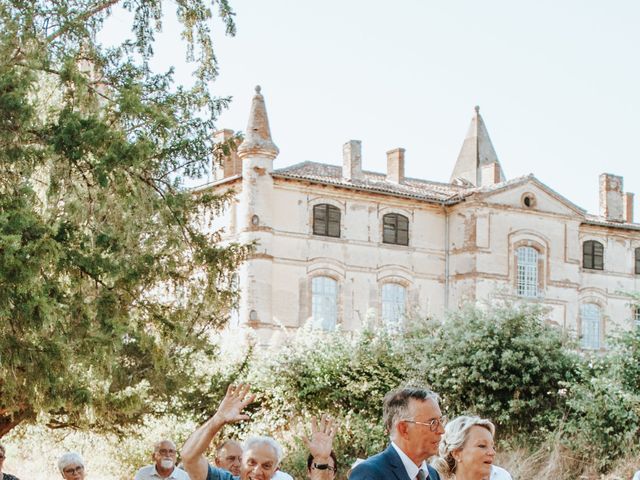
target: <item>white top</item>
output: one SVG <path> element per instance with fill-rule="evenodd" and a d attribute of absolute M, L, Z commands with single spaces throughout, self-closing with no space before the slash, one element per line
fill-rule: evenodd
<path fill-rule="evenodd" d="M 638 470 L 634 475 L 632 480 L 640 480 L 640 470 Z"/>
<path fill-rule="evenodd" d="M 273 475 L 270 480 L 294 480 L 292 476 L 289 474 L 280 470 L 277 470 Z"/>
<path fill-rule="evenodd" d="M 427 478 L 429 474 L 426 461 L 423 461 L 419 468 L 394 442 L 391 442 L 391 444 L 398 454 L 403 464 L 408 475 L 409 479 L 413 480 L 417 477 L 419 470 L 423 470 Z"/>
<path fill-rule="evenodd" d="M 164 478 L 157 473 L 155 464 L 143 467 L 139 469 L 135 476 L 135 480 L 156 480 Z M 164 477 L 168 480 L 190 480 L 188 474 L 183 470 L 175 466 L 174 469 L 168 477 Z"/>
<path fill-rule="evenodd" d="M 493 465 L 492 466 L 490 480 L 512 480 L 512 478 L 508 471 L 500 467 Z"/>

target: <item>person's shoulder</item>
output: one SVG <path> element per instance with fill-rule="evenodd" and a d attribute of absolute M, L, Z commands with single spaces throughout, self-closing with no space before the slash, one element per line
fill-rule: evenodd
<path fill-rule="evenodd" d="M 173 472 L 171 476 L 177 480 L 190 480 L 188 473 L 186 471 L 179 467 L 175 467 Z"/>
<path fill-rule="evenodd" d="M 2 480 L 19 480 L 17 477 L 11 474 L 3 473 L 2 476 L 3 474 Z"/>
<path fill-rule="evenodd" d="M 509 472 L 505 469 L 501 467 L 494 465 L 492 465 L 490 480 L 512 480 L 512 478 Z"/>
<path fill-rule="evenodd" d="M 428 470 L 429 474 L 429 480 L 440 480 L 440 477 L 438 472 L 433 466 L 429 465 L 427 465 Z"/>
<path fill-rule="evenodd" d="M 379 479 L 387 478 L 387 473 L 386 471 L 389 466 L 388 451 L 384 451 L 372 456 L 361 462 L 355 467 L 349 476 L 350 480 Z"/>
<path fill-rule="evenodd" d="M 144 480 L 150 478 L 151 478 L 151 476 L 154 472 L 154 465 L 148 465 L 140 468 L 137 472 L 135 476 L 135 480 Z"/>
<path fill-rule="evenodd" d="M 228 471 L 214 466 L 209 463 L 208 468 L 207 480 L 232 480 L 236 478 Z"/>
<path fill-rule="evenodd" d="M 289 474 L 280 470 L 277 470 L 272 477 L 272 480 L 293 480 L 293 477 Z"/>
<path fill-rule="evenodd" d="M 640 480 L 640 470 L 638 470 L 634 475 L 632 480 Z"/>

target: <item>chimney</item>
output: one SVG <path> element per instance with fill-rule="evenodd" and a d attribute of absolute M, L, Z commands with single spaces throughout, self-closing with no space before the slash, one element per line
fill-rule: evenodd
<path fill-rule="evenodd" d="M 634 219 L 633 203 L 634 199 L 634 194 L 629 192 L 624 194 L 624 201 L 625 221 L 628 223 L 633 223 Z"/>
<path fill-rule="evenodd" d="M 404 180 L 404 168 L 405 148 L 397 148 L 391 150 L 387 152 L 387 174 L 386 179 L 391 182 L 401 184 Z"/>
<path fill-rule="evenodd" d="M 624 222 L 625 216 L 623 201 L 623 177 L 604 173 L 599 176 L 599 196 L 600 216 L 605 217 L 607 221 Z"/>
<path fill-rule="evenodd" d="M 350 140 L 343 145 L 343 179 L 350 181 L 363 179 L 362 170 L 361 147 L 361 141 L 357 140 Z"/>
<path fill-rule="evenodd" d="M 217 180 L 240 174 L 242 170 L 241 165 L 241 161 L 235 149 L 229 144 L 223 145 L 234 137 L 234 131 L 229 129 L 224 129 L 214 132 L 214 140 L 216 144 L 214 148 L 214 163 L 213 167 L 214 175 L 214 179 Z M 223 153 L 226 149 L 229 153 L 227 154 Z"/>
<path fill-rule="evenodd" d="M 496 162 L 485 164 L 486 165 L 481 165 L 480 177 L 480 186 L 487 186 L 496 184 L 501 182 L 501 170 L 500 165 Z"/>

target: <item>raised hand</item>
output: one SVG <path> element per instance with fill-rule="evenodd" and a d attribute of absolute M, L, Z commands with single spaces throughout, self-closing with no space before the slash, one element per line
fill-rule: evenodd
<path fill-rule="evenodd" d="M 231 384 L 229 387 L 214 416 L 221 422 L 225 424 L 239 422 L 250 418 L 247 414 L 242 413 L 243 409 L 254 400 L 255 395 L 249 394 L 249 384 L 243 384 L 235 385 Z"/>
<path fill-rule="evenodd" d="M 311 433 L 310 437 L 304 436 L 302 438 L 305 444 L 314 458 L 325 458 L 329 457 L 332 450 L 332 442 L 337 430 L 337 426 L 335 420 L 330 417 L 326 414 L 322 414 L 320 421 L 318 423 L 316 417 L 312 417 L 311 422 Z"/>

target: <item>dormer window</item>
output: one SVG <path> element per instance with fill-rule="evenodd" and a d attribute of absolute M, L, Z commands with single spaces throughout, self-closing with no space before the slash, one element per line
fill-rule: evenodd
<path fill-rule="evenodd" d="M 583 242 L 583 268 L 586 269 L 603 270 L 604 260 L 603 261 L 604 253 L 604 249 L 602 243 L 595 241 L 592 240 Z"/>
<path fill-rule="evenodd" d="M 409 229 L 409 222 L 408 218 L 400 214 L 394 213 L 390 213 L 383 216 L 383 243 L 402 245 L 408 245 Z"/>
<path fill-rule="evenodd" d="M 313 206 L 313 234 L 317 235 L 340 238 L 340 226 L 341 214 L 340 209 L 332 205 L 326 204 L 321 204 Z"/>

